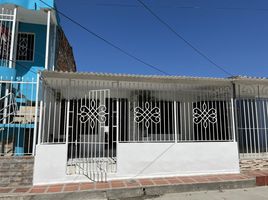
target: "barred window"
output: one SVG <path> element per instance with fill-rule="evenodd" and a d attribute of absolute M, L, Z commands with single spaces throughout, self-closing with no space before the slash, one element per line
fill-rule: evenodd
<path fill-rule="evenodd" d="M 32 33 L 22 33 L 22 32 L 18 34 L 17 53 L 17 58 L 15 59 L 22 61 L 33 61 L 34 53 L 34 45 L 35 35 Z"/>

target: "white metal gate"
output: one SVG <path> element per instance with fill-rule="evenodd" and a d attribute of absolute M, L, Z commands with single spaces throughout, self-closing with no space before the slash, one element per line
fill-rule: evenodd
<path fill-rule="evenodd" d="M 237 120 L 238 138 L 240 157 L 241 159 L 256 158 L 268 158 L 268 89 L 267 85 L 263 85 L 259 84 L 258 85 L 238 84 L 237 87 L 237 104 L 236 102 Z"/>
<path fill-rule="evenodd" d="M 67 137 L 68 153 L 67 174 L 82 174 L 94 181 L 106 181 L 108 172 L 116 172 L 116 131 L 113 129 L 117 127 L 116 112 L 116 105 L 110 97 L 110 90 L 106 89 L 104 90 L 90 90 L 83 98 L 77 99 L 70 99 L 67 106 L 68 112 L 67 122 L 68 126 Z"/>

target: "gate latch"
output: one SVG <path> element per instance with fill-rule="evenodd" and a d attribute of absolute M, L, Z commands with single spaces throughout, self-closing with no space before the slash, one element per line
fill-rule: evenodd
<path fill-rule="evenodd" d="M 109 132 L 109 126 L 104 126 L 104 132 L 107 133 Z"/>

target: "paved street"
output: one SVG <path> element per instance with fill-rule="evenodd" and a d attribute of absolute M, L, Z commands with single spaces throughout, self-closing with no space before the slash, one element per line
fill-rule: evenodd
<path fill-rule="evenodd" d="M 233 190 L 215 191 L 194 192 L 187 193 L 183 193 L 167 194 L 163 196 L 157 197 L 145 198 L 143 199 L 166 200 L 268 200 L 268 187 L 257 187 L 255 188 L 237 189 Z"/>

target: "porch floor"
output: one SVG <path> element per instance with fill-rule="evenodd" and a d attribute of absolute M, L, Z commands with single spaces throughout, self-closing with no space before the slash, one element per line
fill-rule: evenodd
<path fill-rule="evenodd" d="M 209 190 L 209 185 L 219 185 L 218 189 L 221 189 L 220 184 L 241 182 L 246 181 L 254 181 L 253 186 L 263 186 L 268 185 L 268 170 L 265 171 L 251 171 L 243 172 L 239 174 L 222 174 L 214 175 L 192 176 L 177 177 L 155 178 L 138 179 L 120 180 L 116 180 L 107 182 L 91 183 L 71 183 L 65 184 L 45 185 L 26 187 L 0 187 L 0 197 L 9 196 L 21 196 L 36 195 L 58 193 L 60 194 L 72 192 L 79 192 L 92 191 L 90 192 L 109 191 L 123 189 L 138 189 L 154 187 L 155 188 L 160 188 L 164 186 L 184 186 L 191 185 L 191 188 L 194 188 L 196 184 L 197 190 L 200 190 L 200 184 L 208 184 L 208 188 L 205 190 Z M 233 188 L 228 186 L 227 186 L 227 188 Z M 242 185 L 239 187 L 243 187 Z"/>

